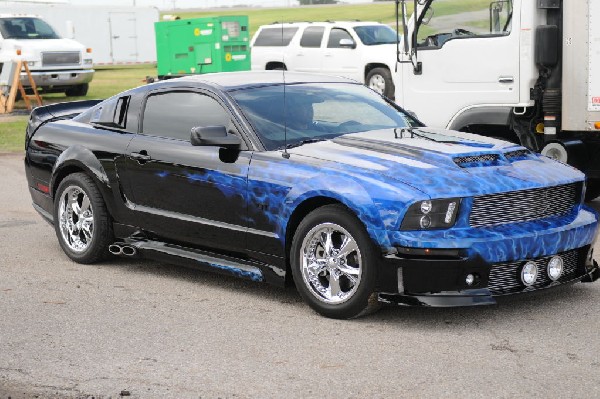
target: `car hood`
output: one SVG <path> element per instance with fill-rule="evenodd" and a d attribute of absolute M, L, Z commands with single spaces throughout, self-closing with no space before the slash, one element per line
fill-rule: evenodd
<path fill-rule="evenodd" d="M 428 128 L 393 129 L 347 134 L 328 141 L 307 144 L 288 150 L 291 154 L 307 158 L 305 162 L 310 162 L 309 158 L 318 159 L 330 168 L 346 171 L 356 175 L 364 172 L 380 174 L 388 180 L 402 182 L 434 198 L 463 197 L 565 184 L 584 180 L 584 175 L 576 169 L 536 154 L 523 147 L 503 141 L 466 133 Z"/>

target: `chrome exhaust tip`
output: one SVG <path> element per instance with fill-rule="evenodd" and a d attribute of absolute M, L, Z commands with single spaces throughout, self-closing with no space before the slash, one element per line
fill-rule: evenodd
<path fill-rule="evenodd" d="M 123 248 L 121 245 L 117 244 L 110 244 L 108 248 L 109 252 L 114 255 L 119 255 L 123 254 Z"/>
<path fill-rule="evenodd" d="M 121 253 L 126 256 L 132 256 L 136 255 L 137 251 L 135 247 L 129 246 L 123 246 L 121 250 Z"/>

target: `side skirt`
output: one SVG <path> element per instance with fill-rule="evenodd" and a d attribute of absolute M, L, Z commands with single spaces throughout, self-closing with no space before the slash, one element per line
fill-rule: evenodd
<path fill-rule="evenodd" d="M 145 239 L 128 238 L 117 242 L 114 244 L 132 247 L 135 249 L 135 254 L 131 256 L 139 256 L 150 259 L 184 266 L 205 271 L 214 272 L 253 281 L 270 283 L 274 285 L 282 286 L 284 282 L 284 278 L 272 276 L 273 266 L 256 262 L 250 260 L 240 259 L 191 248 L 163 242 Z"/>

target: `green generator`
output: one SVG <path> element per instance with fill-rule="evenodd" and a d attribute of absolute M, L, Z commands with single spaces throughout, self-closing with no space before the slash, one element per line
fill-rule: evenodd
<path fill-rule="evenodd" d="M 164 79 L 185 75 L 250 70 L 251 65 L 250 61 L 249 28 L 247 16 L 222 16 L 214 17 L 155 22 L 158 79 Z"/>

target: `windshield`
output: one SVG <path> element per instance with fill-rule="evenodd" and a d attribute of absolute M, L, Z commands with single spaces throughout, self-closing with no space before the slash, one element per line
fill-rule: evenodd
<path fill-rule="evenodd" d="M 407 127 L 415 121 L 409 116 L 398 110 L 373 91 L 361 85 L 346 83 L 320 83 L 316 84 L 289 84 L 285 86 L 285 98 L 282 84 L 234 91 L 230 93 L 254 127 L 266 148 L 270 150 L 296 145 L 308 141 L 330 139 L 348 133 L 399 127 Z M 287 142 L 283 135 L 287 126 Z"/>
<path fill-rule="evenodd" d="M 390 27 L 386 25 L 376 25 L 372 26 L 359 26 L 354 28 L 355 31 L 364 45 L 371 46 L 369 45 L 390 44 L 395 44 L 397 40 L 397 36 L 395 31 Z"/>
<path fill-rule="evenodd" d="M 58 39 L 60 38 L 52 28 L 52 27 L 42 20 L 38 18 L 26 17 L 20 17 L 18 18 L 0 18 L 0 33 L 4 39 Z"/>

